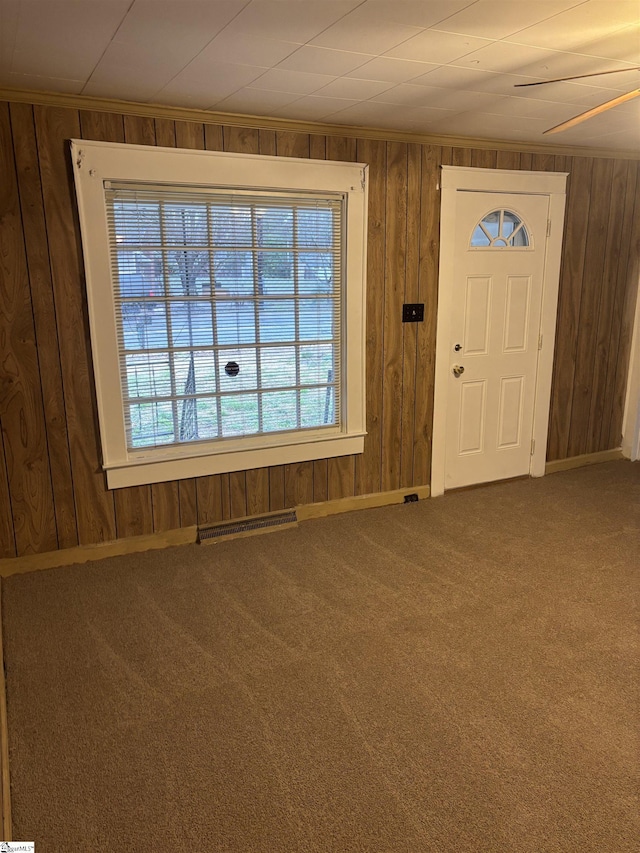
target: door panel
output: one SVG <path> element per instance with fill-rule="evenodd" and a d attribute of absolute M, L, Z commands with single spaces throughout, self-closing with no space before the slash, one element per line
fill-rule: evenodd
<path fill-rule="evenodd" d="M 476 355 L 484 355 L 488 352 L 491 287 L 491 277 L 485 276 L 469 276 L 466 282 L 465 325 L 464 338 L 464 353 Z"/>
<path fill-rule="evenodd" d="M 507 280 L 507 296 L 503 352 L 526 352 L 529 324 L 529 315 L 531 291 L 531 276 L 509 276 Z"/>
<path fill-rule="evenodd" d="M 484 443 L 485 401 L 486 381 L 463 381 L 461 388 L 460 421 L 459 436 L 459 455 L 482 452 Z"/>
<path fill-rule="evenodd" d="M 457 191 L 456 197 L 454 281 L 450 347 L 451 358 L 447 399 L 447 430 L 445 454 L 445 489 L 516 476 L 529 472 L 538 350 L 538 343 L 546 246 L 549 196 Z M 510 241 L 509 228 L 522 232 Z"/>
<path fill-rule="evenodd" d="M 497 449 L 520 446 L 521 442 L 522 421 L 525 376 L 511 377 L 501 379 Z"/>

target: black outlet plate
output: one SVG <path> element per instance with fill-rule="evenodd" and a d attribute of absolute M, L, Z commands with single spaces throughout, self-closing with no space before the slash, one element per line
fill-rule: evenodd
<path fill-rule="evenodd" d="M 405 303 L 403 305 L 402 322 L 422 322 L 424 319 L 424 303 Z"/>

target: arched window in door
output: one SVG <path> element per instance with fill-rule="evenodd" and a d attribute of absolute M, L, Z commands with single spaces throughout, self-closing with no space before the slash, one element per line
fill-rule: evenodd
<path fill-rule="evenodd" d="M 521 248 L 530 246 L 529 236 L 525 225 L 518 215 L 511 211 L 504 209 L 491 211 L 478 223 L 473 232 L 470 244 L 471 248 Z"/>

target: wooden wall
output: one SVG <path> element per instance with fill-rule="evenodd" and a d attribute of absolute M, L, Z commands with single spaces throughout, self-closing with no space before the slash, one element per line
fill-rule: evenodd
<path fill-rule="evenodd" d="M 430 472 L 439 230 L 439 194 L 436 187 L 440 164 L 570 171 L 548 451 L 549 461 L 619 446 L 638 271 L 640 200 L 637 161 L 461 148 L 194 123 L 57 107 L 1 103 L 0 114 L 0 557 L 17 556 L 237 517 L 317 501 L 427 484 Z M 368 434 L 363 455 L 108 491 L 101 467 L 80 242 L 67 140 L 78 137 L 132 143 L 358 161 L 370 163 L 367 335 Z M 424 324 L 401 324 L 401 306 L 403 302 L 426 302 Z"/>

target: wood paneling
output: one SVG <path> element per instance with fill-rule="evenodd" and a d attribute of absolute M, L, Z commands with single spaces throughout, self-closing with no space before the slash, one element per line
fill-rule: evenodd
<path fill-rule="evenodd" d="M 383 336 L 384 360 L 382 415 L 382 491 L 400 488 L 401 437 L 402 421 L 401 403 L 402 397 L 402 327 L 401 316 L 404 292 L 407 245 L 407 143 L 394 143 L 387 144 L 386 225 Z"/>
<path fill-rule="evenodd" d="M 590 214 L 586 237 L 584 274 L 580 310 L 574 380 L 574 386 L 568 447 L 568 456 L 576 456 L 586 453 L 591 402 L 591 388 L 601 289 L 603 279 L 604 261 L 610 207 L 608 202 L 613 163 L 609 160 L 596 160 L 592 168 Z"/>
<path fill-rule="evenodd" d="M 205 149 L 205 142 L 204 125 L 194 122 L 178 121 L 175 124 L 175 136 L 176 146 L 181 148 L 196 149 Z"/>
<path fill-rule="evenodd" d="M 259 132 L 257 128 L 229 127 L 224 126 L 222 130 L 223 145 L 224 151 L 240 153 L 259 153 Z M 211 150 L 209 137 L 207 137 L 206 147 Z"/>
<path fill-rule="evenodd" d="M 271 512 L 285 508 L 285 473 L 284 466 L 273 466 L 268 469 L 269 473 L 269 502 Z"/>
<path fill-rule="evenodd" d="M 567 172 L 569 163 L 569 157 L 565 155 L 555 155 L 555 171 L 560 172 Z"/>
<path fill-rule="evenodd" d="M 637 242 L 638 229 L 640 216 L 640 164 L 631 161 L 628 165 L 622 231 L 619 248 L 611 333 L 608 350 L 607 377 L 605 387 L 605 399 L 599 447 L 602 450 L 621 444 L 621 415 L 624 405 L 626 382 L 627 347 L 630 347 L 630 339 L 625 339 L 630 320 L 626 313 L 630 310 L 627 295 L 630 290 L 633 295 L 633 282 L 639 280 L 638 267 L 638 259 L 640 252 Z M 612 357 L 617 353 L 617 358 Z"/>
<path fill-rule="evenodd" d="M 53 107 L 34 107 L 44 211 L 47 230 L 65 403 L 65 409 L 70 451 L 79 545 L 116 539 L 116 529 L 113 493 L 106 490 L 105 477 L 100 464 L 99 438 L 88 325 L 88 317 L 80 241 L 69 154 L 68 139 L 81 137 L 78 111 Z"/>
<path fill-rule="evenodd" d="M 2 289 L 0 403 L 0 556 L 10 556 L 202 524 L 299 505 L 428 484 L 430 478 L 439 247 L 440 165 L 447 164 L 492 168 L 566 171 L 570 172 L 550 418 L 549 461 L 613 448 L 619 445 L 638 272 L 640 214 L 638 162 L 467 148 L 358 138 L 346 131 L 343 137 L 107 113 L 17 104 L 3 111 L 2 165 L 10 180 L 2 185 Z M 67 140 L 81 137 L 152 145 L 355 161 L 369 163 L 368 263 L 366 304 L 367 434 L 362 455 L 108 491 L 102 471 L 78 223 Z M 425 303 L 424 323 L 401 324 L 401 308 L 404 301 Z"/>
<path fill-rule="evenodd" d="M 269 130 L 259 130 L 259 149 L 261 154 L 269 156 L 276 156 L 276 136 L 275 131 Z"/>
<path fill-rule="evenodd" d="M 313 502 L 322 502 L 328 500 L 329 489 L 328 486 L 328 459 L 318 460 L 313 462 Z"/>
<path fill-rule="evenodd" d="M 614 376 L 614 392 L 609 437 L 609 446 L 620 446 L 622 429 L 621 428 L 624 410 L 628 370 L 633 330 L 634 314 L 636 304 L 638 284 L 640 277 L 640 179 L 636 184 L 634 215 L 632 221 L 631 250 L 622 283 L 622 293 L 623 303 L 617 352 L 616 368 Z"/>
<path fill-rule="evenodd" d="M 205 141 L 204 148 L 208 150 L 212 150 L 223 151 L 223 128 L 215 125 L 205 125 L 204 132 Z"/>
<path fill-rule="evenodd" d="M 496 159 L 496 168 L 500 169 L 511 170 L 520 169 L 520 155 L 518 152 L 506 151 L 498 151 Z"/>
<path fill-rule="evenodd" d="M 275 135 L 275 141 L 276 147 L 275 152 L 277 156 L 309 158 L 310 154 L 310 140 L 308 134 L 295 133 L 286 131 L 282 132 L 278 131 Z"/>
<path fill-rule="evenodd" d="M 231 517 L 231 484 L 230 482 L 232 474 L 223 474 L 219 475 L 221 500 L 222 516 L 224 520 L 229 520 Z"/>
<path fill-rule="evenodd" d="M 547 457 L 549 461 L 565 458 L 569 455 L 568 451 L 574 383 L 576 354 L 588 227 L 589 223 L 591 174 L 593 161 L 585 158 L 573 158 L 569 177 L 563 249 L 560 276 L 560 282 L 552 393 Z"/>
<path fill-rule="evenodd" d="M 46 225 L 44 215 L 33 111 L 32 106 L 25 104 L 12 104 L 10 112 L 23 225 L 40 373 L 58 540 L 60 549 L 76 546 L 78 541 L 72 477 L 54 300 L 49 257 Z"/>
<path fill-rule="evenodd" d="M 327 137 L 313 134 L 310 137 L 310 157 L 314 159 L 326 159 L 326 155 Z"/>
<path fill-rule="evenodd" d="M 618 161 L 613 164 L 610 195 L 608 224 L 603 259 L 603 271 L 599 281 L 610 282 L 611 286 L 601 287 L 598 296 L 598 320 L 594 330 L 593 365 L 590 387 L 590 405 L 585 452 L 592 453 L 600 450 L 600 431 L 607 401 L 606 386 L 608 359 L 616 291 L 617 272 L 621 239 L 625 226 L 624 217 L 625 205 L 619 201 L 625 198 L 628 176 L 627 172 L 628 162 Z"/>
<path fill-rule="evenodd" d="M 155 120 L 155 129 L 156 145 L 163 147 L 176 147 L 176 137 L 175 122 L 169 119 L 160 118 Z"/>
<path fill-rule="evenodd" d="M 139 144 L 156 145 L 155 129 L 155 125 L 152 119 L 143 117 L 131 116 L 125 116 L 123 129 L 124 135 L 124 141 L 131 144 Z"/>
<path fill-rule="evenodd" d="M 431 463 L 431 444 L 433 417 L 433 402 L 435 379 L 435 349 L 437 314 L 439 254 L 440 194 L 438 189 L 440 176 L 440 162 L 443 156 L 442 150 L 435 146 L 422 146 L 420 229 L 421 239 L 419 266 L 419 301 L 425 304 L 424 323 L 418 325 L 417 336 L 417 362 L 415 390 L 414 470 L 413 485 L 426 485 L 430 483 Z"/>
<path fill-rule="evenodd" d="M 154 532 L 164 532 L 181 526 L 180 501 L 179 485 L 176 481 L 153 484 L 151 488 L 151 503 L 152 525 Z"/>
<path fill-rule="evenodd" d="M 383 392 L 383 303 L 381 295 L 384 291 L 386 216 L 386 143 L 374 140 L 358 140 L 357 160 L 369 164 L 368 231 L 367 258 L 366 329 L 366 398 L 367 432 L 364 442 L 364 452 L 356 460 L 356 493 L 360 495 L 381 491 L 382 423 L 381 419 Z"/>
<path fill-rule="evenodd" d="M 58 548 L 37 348 L 24 242 L 8 105 L 0 107 L 0 208 L 2 212 L 0 232 L 0 312 L 4 327 L 0 340 L 0 423 L 3 439 L 6 470 L 11 498 L 12 519 L 17 556 Z"/>
<path fill-rule="evenodd" d="M 0 114 L 0 313 L 5 325 L 4 333 L 0 335 L 0 425 L 3 435 L 4 459 L 11 498 L 12 519 L 17 556 L 58 548 L 57 539 L 38 358 L 25 250 L 8 106 L 3 103 Z"/>
<path fill-rule="evenodd" d="M 403 323 L 401 327 L 402 331 L 402 399 L 401 422 L 400 475 L 400 487 L 407 487 L 414 484 L 414 450 L 417 368 L 417 342 L 420 323 Z M 409 144 L 407 162 L 407 245 L 404 288 L 404 303 L 417 303 L 419 295 L 419 278 L 420 246 L 422 241 L 421 226 L 421 171 L 422 167 L 421 146 L 416 144 Z"/>
<path fill-rule="evenodd" d="M 250 470 L 246 472 L 247 505 L 246 508 L 248 515 L 253 515 L 265 513 L 270 511 L 269 498 L 269 472 L 266 468 Z"/>
<path fill-rule="evenodd" d="M 198 523 L 197 485 L 197 480 L 193 479 L 180 480 L 178 486 L 180 521 L 180 525 L 184 527 L 188 527 Z"/>
<path fill-rule="evenodd" d="M 230 479 L 230 517 L 234 518 L 246 516 L 248 513 L 247 483 L 246 472 L 243 471 L 239 472 L 233 472 L 229 475 Z"/>
<path fill-rule="evenodd" d="M 532 162 L 531 169 L 535 171 L 556 171 L 555 159 L 555 155 L 544 153 L 537 153 L 532 156 Z"/>
<path fill-rule="evenodd" d="M 490 150 L 472 150 L 471 155 L 471 166 L 479 168 L 496 168 L 497 162 L 497 154 L 498 152 Z"/>
<path fill-rule="evenodd" d="M 284 503 L 285 507 L 293 507 L 297 505 L 313 502 L 313 462 L 301 462 L 303 463 L 292 464 L 284 466 Z"/>
<path fill-rule="evenodd" d="M 221 486 L 221 480 L 220 476 L 207 476 L 196 479 L 197 503 L 197 524 L 207 524 L 223 520 Z"/>
<path fill-rule="evenodd" d="M 453 147 L 451 150 L 451 165 L 456 166 L 472 166 L 471 162 L 473 153 L 472 149 Z"/>
<path fill-rule="evenodd" d="M 16 557 L 15 535 L 9 487 L 4 450 L 4 435 L 0 429 L 0 558 Z"/>
<path fill-rule="evenodd" d="M 132 116 L 124 115 L 124 129 L 125 141 L 129 143 L 136 144 L 156 145 L 156 141 L 155 124 L 153 119 L 149 117 Z"/>

